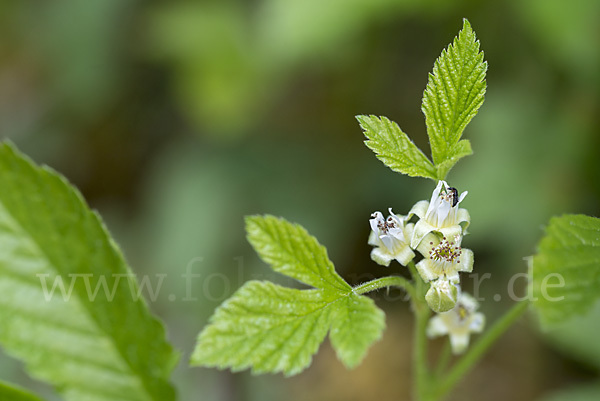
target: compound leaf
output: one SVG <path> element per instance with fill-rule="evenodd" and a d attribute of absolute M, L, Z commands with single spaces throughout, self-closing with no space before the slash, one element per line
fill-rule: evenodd
<path fill-rule="evenodd" d="M 385 325 L 383 312 L 375 306 L 372 300 L 351 292 L 344 293 L 319 289 L 305 290 L 285 288 L 269 282 L 250 281 L 219 307 L 212 317 L 208 326 L 199 334 L 198 343 L 191 359 L 191 364 L 224 368 L 228 367 L 235 371 L 251 368 L 253 373 L 274 373 L 281 372 L 289 376 L 299 373 L 308 367 L 330 328 L 332 344 L 343 363 L 350 368 L 356 366 L 362 359 L 370 345 L 380 338 Z"/>
<path fill-rule="evenodd" d="M 286 288 L 269 282 L 253 281 L 247 283 L 217 309 L 209 324 L 200 334 L 190 363 L 194 365 L 229 368 L 235 371 L 251 368 L 253 373 L 282 372 L 286 375 L 295 375 L 310 365 L 313 356 L 329 331 L 332 344 L 342 362 L 349 368 L 356 366 L 362 359 L 370 345 L 380 338 L 385 325 L 383 312 L 368 298 L 355 294 L 353 290 L 336 272 L 324 248 L 300 226 L 272 216 L 254 216 L 246 218 L 248 238 L 261 257 L 277 271 L 317 288 L 304 290 Z"/>

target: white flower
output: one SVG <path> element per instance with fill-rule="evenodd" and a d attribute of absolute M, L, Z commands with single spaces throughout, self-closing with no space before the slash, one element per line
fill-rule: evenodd
<path fill-rule="evenodd" d="M 370 245 L 375 246 L 371 253 L 372 260 L 381 265 L 388 266 L 393 259 L 397 260 L 400 264 L 405 265 L 415 256 L 408 243 L 409 239 L 412 235 L 414 224 L 405 224 L 406 220 L 404 216 L 398 216 L 394 214 L 390 208 L 388 218 L 384 219 L 383 214 L 378 211 L 372 214 L 372 219 L 370 219 L 370 225 L 372 230 L 368 242 Z"/>
<path fill-rule="evenodd" d="M 461 248 L 461 238 L 460 234 L 450 241 L 445 237 L 439 238 L 439 236 L 434 234 L 428 234 L 421 242 L 417 250 L 425 257 L 415 266 L 425 283 L 440 278 L 446 278 L 454 283 L 459 283 L 459 272 L 472 272 L 474 260 L 473 251 Z"/>
<path fill-rule="evenodd" d="M 478 307 L 478 303 L 474 298 L 467 294 L 461 293 L 457 304 L 453 309 L 448 312 L 438 314 L 430 319 L 427 330 L 427 336 L 431 338 L 443 335 L 449 335 L 453 354 L 459 354 L 465 351 L 469 343 L 470 333 L 478 333 L 483 330 L 485 323 L 485 316 L 481 313 L 475 313 Z"/>
<path fill-rule="evenodd" d="M 457 235 L 463 235 L 463 227 L 460 223 L 464 223 L 464 230 L 470 222 L 470 217 L 467 210 L 459 208 L 459 205 L 468 193 L 468 190 L 459 195 L 455 188 L 449 187 L 445 181 L 439 181 L 432 195 L 430 202 L 424 201 L 420 201 L 415 204 L 408 214 L 409 219 L 413 214 L 418 216 L 420 220 L 416 223 L 411 240 L 411 247 L 415 250 L 427 234 L 433 231 L 439 232 L 447 238 L 453 238 Z"/>
<path fill-rule="evenodd" d="M 426 302 L 432 310 L 439 313 L 442 312 L 447 312 L 455 307 L 459 297 L 460 291 L 458 285 L 445 278 L 441 278 L 432 282 L 430 287 L 425 296 Z"/>

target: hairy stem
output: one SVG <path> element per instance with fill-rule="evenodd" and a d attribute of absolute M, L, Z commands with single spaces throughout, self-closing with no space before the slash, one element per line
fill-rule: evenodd
<path fill-rule="evenodd" d="M 397 276 L 389 276 L 370 281 L 359 285 L 353 288 L 353 291 L 358 294 L 362 294 L 373 291 L 383 288 L 391 287 L 395 287 L 403 289 L 413 298 L 416 296 L 415 288 L 410 281 L 403 277 Z"/>
<path fill-rule="evenodd" d="M 511 308 L 508 312 L 495 322 L 495 324 L 481 336 L 479 340 L 475 343 L 463 357 L 457 361 L 445 377 L 438 384 L 433 395 L 433 400 L 441 400 L 459 381 L 481 358 L 494 342 L 523 315 L 528 306 L 528 302 L 519 302 Z"/>

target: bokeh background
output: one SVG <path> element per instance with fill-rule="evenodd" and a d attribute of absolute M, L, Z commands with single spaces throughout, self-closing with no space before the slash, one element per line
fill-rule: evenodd
<path fill-rule="evenodd" d="M 165 320 L 169 337 L 183 354 L 174 377 L 182 401 L 325 400 L 404 400 L 409 398 L 412 319 L 398 292 L 375 294 L 378 304 L 387 311 L 388 328 L 360 367 L 349 372 L 338 362 L 326 341 L 307 372 L 289 379 L 186 367 L 195 339 L 215 307 L 247 280 L 261 277 L 290 285 L 260 262 L 244 238 L 243 215 L 268 212 L 301 223 L 326 246 L 341 275 L 353 283 L 404 270 L 397 264 L 387 269 L 370 262 L 367 243 L 369 214 L 393 206 L 395 213 L 406 213 L 417 200 L 429 198 L 434 182 L 393 174 L 364 146 L 355 114 L 385 115 L 399 123 L 421 148 L 428 149 L 420 100 L 435 59 L 461 28 L 465 16 L 477 32 L 489 64 L 487 97 L 479 114 L 465 131 L 476 154 L 461 161 L 448 177 L 451 185 L 470 192 L 464 203 L 472 215 L 471 234 L 462 245 L 475 250 L 477 276 L 463 278 L 468 289 L 487 272 L 492 278 L 481 282 L 482 309 L 490 322 L 510 306 L 509 280 L 528 269 L 523 257 L 533 254 L 549 217 L 566 212 L 600 216 L 600 3 L 596 0 L 526 0 L 488 1 L 464 0 L 343 0 L 135 1 L 131 0 L 37 1 L 0 2 L 0 133 L 39 163 L 46 163 L 66 176 L 101 213 L 137 274 L 148 275 L 156 285 L 159 274 L 167 274 L 150 308 Z M 600 307 L 590 316 L 578 319 L 549 334 L 541 334 L 534 316 L 529 316 L 510 330 L 452 395 L 453 400 L 498 400 L 575 399 L 555 391 L 585 386 L 582 399 L 598 399 Z M 1 354 L 0 375 L 59 400 L 50 388 L 27 377 L 20 363 Z M 187 268 L 200 275 L 189 288 L 182 276 Z M 525 293 L 525 279 L 513 281 L 516 295 Z M 443 342 L 433 341 L 432 357 Z"/>

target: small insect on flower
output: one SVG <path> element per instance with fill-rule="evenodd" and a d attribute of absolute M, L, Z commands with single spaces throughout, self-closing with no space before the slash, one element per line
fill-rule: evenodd
<path fill-rule="evenodd" d="M 457 235 L 463 235 L 465 230 L 470 222 L 470 217 L 467 211 L 459 206 L 469 191 L 465 191 L 459 194 L 457 189 L 449 186 L 445 181 L 439 181 L 433 193 L 430 201 L 421 201 L 416 203 L 410 211 L 407 217 L 409 219 L 414 215 L 419 216 L 419 221 L 416 223 L 411 240 L 411 248 L 416 249 L 427 234 L 433 231 L 440 233 L 448 238 L 453 238 Z"/>
<path fill-rule="evenodd" d="M 447 190 L 447 196 L 451 203 L 452 207 L 454 207 L 458 204 L 459 196 L 458 191 L 456 188 L 452 187 L 448 187 Z"/>

